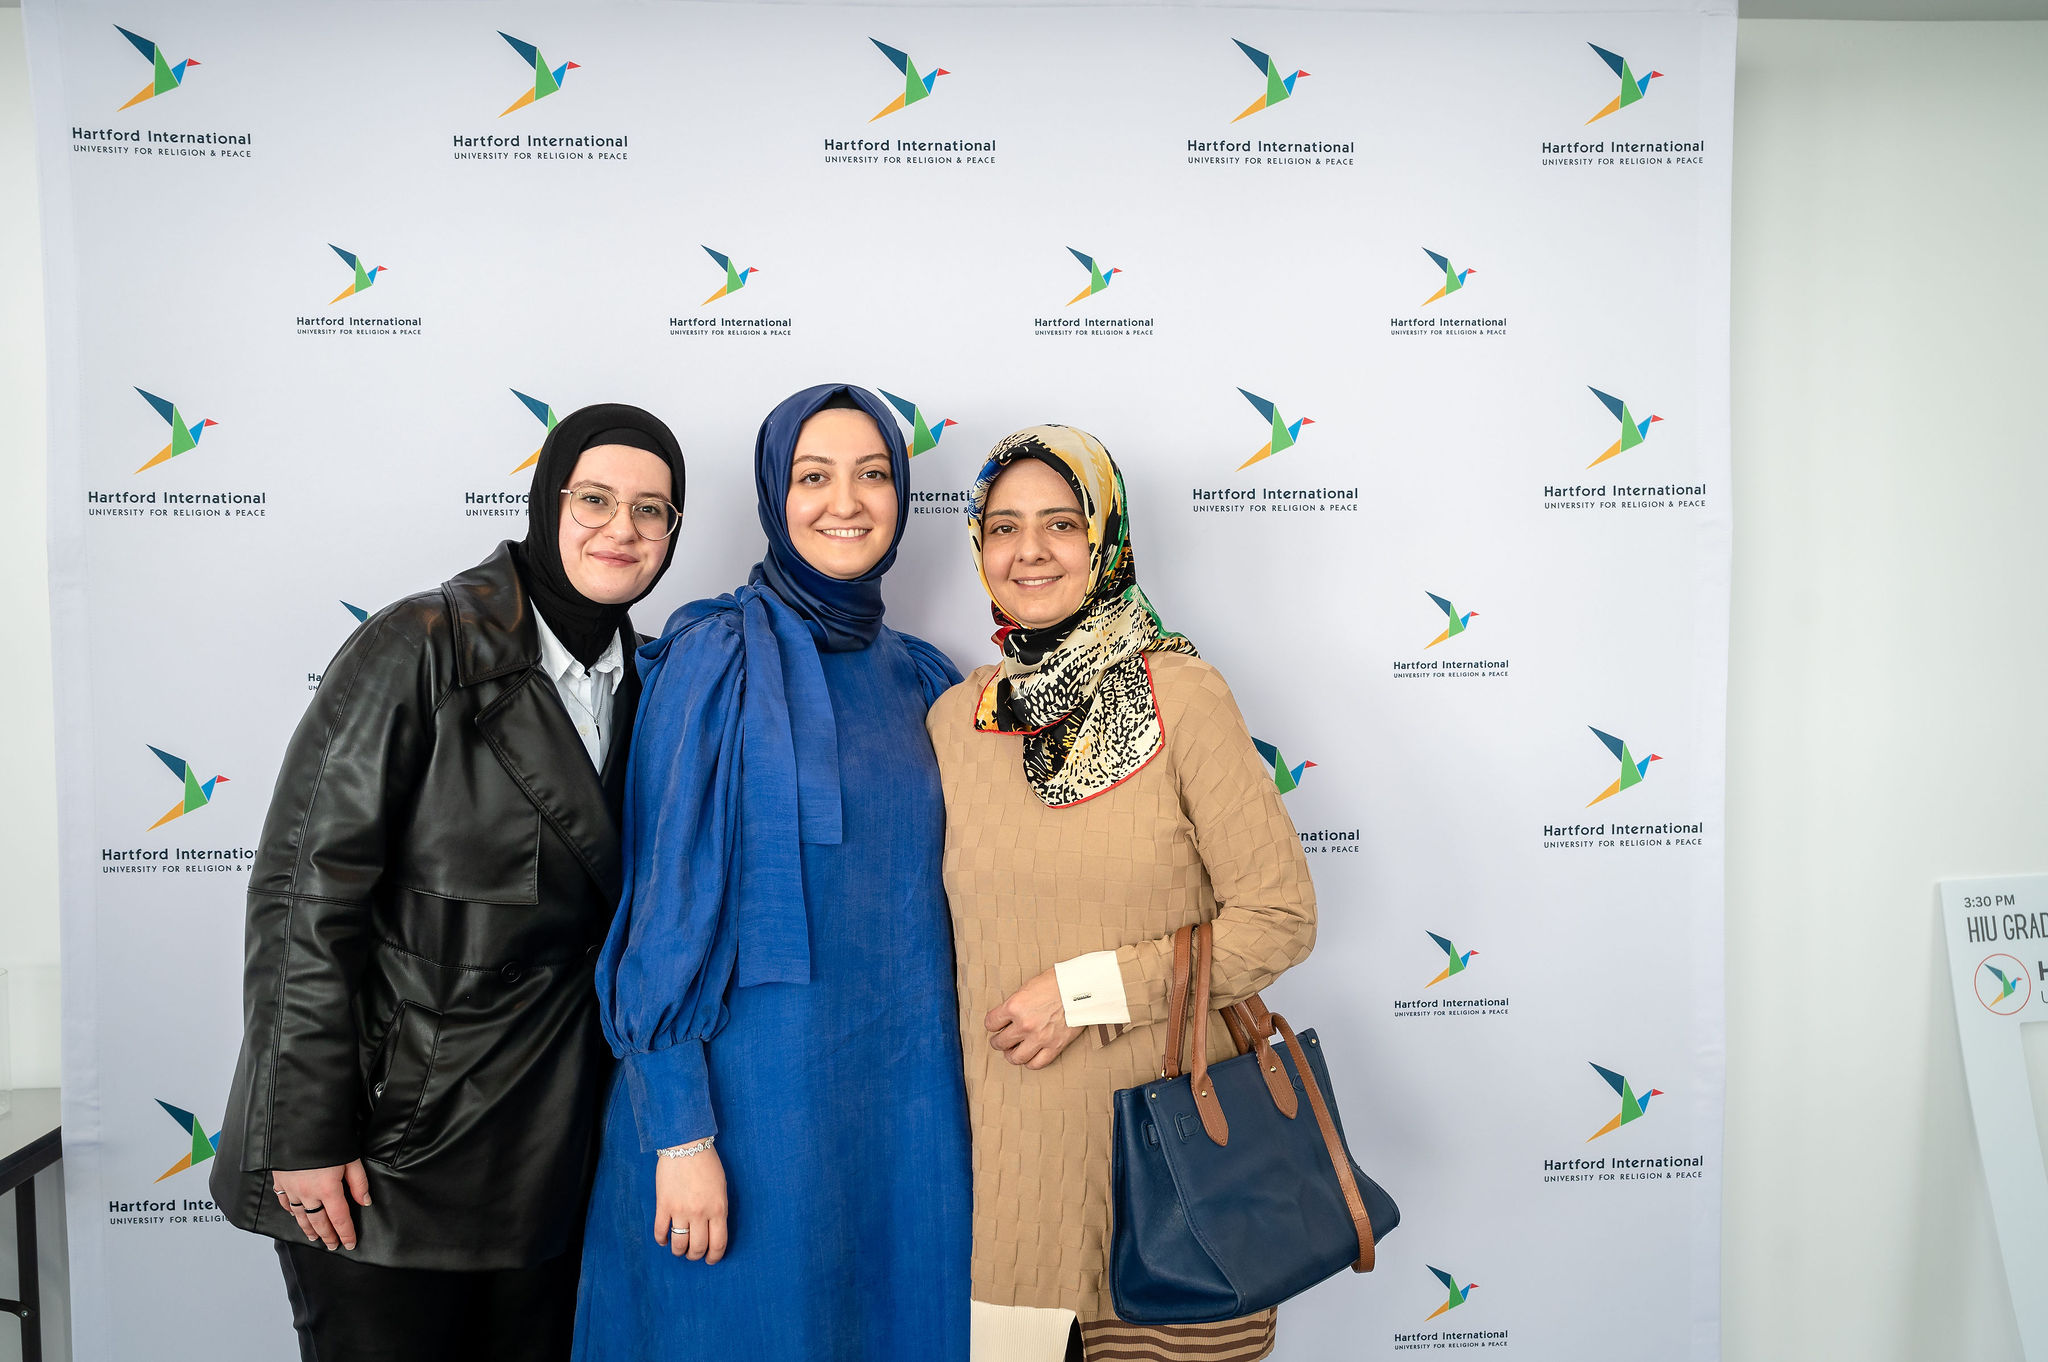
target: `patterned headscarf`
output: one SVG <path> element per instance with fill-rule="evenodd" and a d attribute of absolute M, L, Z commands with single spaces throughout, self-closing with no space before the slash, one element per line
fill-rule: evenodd
<path fill-rule="evenodd" d="M 973 488 L 970 527 L 977 570 L 988 589 L 983 559 L 983 520 L 990 491 L 1001 472 L 1019 459 L 1034 458 L 1058 471 L 1073 491 L 1086 519 L 1091 553 L 1088 590 L 1080 609 L 1058 624 L 1036 629 L 1023 627 L 991 600 L 1003 660 L 976 706 L 976 729 L 1023 734 L 1024 776 L 1048 807 L 1068 807 L 1103 793 L 1142 768 L 1164 744 L 1164 732 L 1143 653 L 1157 651 L 1197 652 L 1183 635 L 1168 632 L 1137 582 L 1127 528 L 1125 491 L 1120 472 L 1103 444 L 1085 432 L 1057 424 L 1022 428 L 996 443 Z"/>

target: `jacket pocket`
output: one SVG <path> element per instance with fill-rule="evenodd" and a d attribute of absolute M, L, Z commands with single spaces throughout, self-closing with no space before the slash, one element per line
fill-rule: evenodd
<path fill-rule="evenodd" d="M 364 1146 L 365 1158 L 393 1167 L 403 1166 L 408 1146 L 430 1088 L 438 1056 L 442 1022 L 441 1013 L 404 1000 L 393 1018 L 371 1086 L 371 1109 Z"/>

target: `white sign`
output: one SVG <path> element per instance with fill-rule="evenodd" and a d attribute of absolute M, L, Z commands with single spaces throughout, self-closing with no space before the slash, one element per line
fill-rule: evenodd
<path fill-rule="evenodd" d="M 1943 881 L 1940 885 L 1954 1004 L 1972 1112 L 2002 1254 L 2023 1347 L 2030 1362 L 2048 1359 L 2048 1196 L 2048 990 L 2048 874 Z"/>

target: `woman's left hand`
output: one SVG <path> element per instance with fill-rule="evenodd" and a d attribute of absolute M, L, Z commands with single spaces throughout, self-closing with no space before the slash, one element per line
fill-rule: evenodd
<path fill-rule="evenodd" d="M 1026 982 L 1020 989 L 986 1015 L 984 1025 L 990 1033 L 990 1046 L 1002 1052 L 1010 1064 L 1037 1069 L 1048 1067 L 1085 1028 L 1067 1025 L 1056 973 L 1050 967 Z"/>

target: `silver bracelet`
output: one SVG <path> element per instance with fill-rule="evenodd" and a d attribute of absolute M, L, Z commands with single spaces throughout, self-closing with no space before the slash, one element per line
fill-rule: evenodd
<path fill-rule="evenodd" d="M 655 1151 L 660 1158 L 688 1158 L 693 1157 L 711 1148 L 715 1142 L 715 1137 L 705 1137 L 696 1141 L 671 1147 L 661 1148 Z"/>

